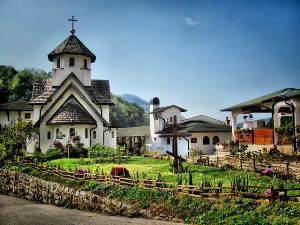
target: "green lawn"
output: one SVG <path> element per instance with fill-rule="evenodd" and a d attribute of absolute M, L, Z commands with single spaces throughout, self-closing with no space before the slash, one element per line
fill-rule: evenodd
<path fill-rule="evenodd" d="M 77 168 L 83 168 L 88 169 L 94 174 L 97 167 L 99 172 L 103 171 L 108 174 L 113 167 L 119 167 L 117 166 L 125 167 L 130 171 L 131 176 L 135 177 L 138 171 L 140 178 L 143 172 L 150 178 L 156 179 L 159 172 L 161 173 L 167 182 L 177 182 L 176 175 L 169 171 L 169 161 L 149 158 L 140 156 L 133 156 L 127 161 L 122 162 L 119 164 L 115 163 L 111 163 L 103 162 L 105 163 L 96 164 L 91 160 L 92 164 L 88 165 L 90 159 L 69 159 L 65 158 L 56 160 L 49 161 L 52 165 L 58 165 L 62 168 L 66 170 L 70 170 L 74 171 L 76 167 Z M 255 185 L 266 186 L 268 187 L 272 185 L 277 186 L 280 182 L 284 182 L 286 186 L 291 187 L 300 187 L 300 184 L 290 181 L 286 182 L 278 179 L 260 175 L 252 172 L 241 171 L 237 170 L 226 170 L 218 168 L 200 165 L 195 165 L 184 163 L 184 166 L 190 166 L 192 170 L 193 176 L 193 181 L 194 185 L 199 185 L 203 179 L 208 179 L 211 181 L 216 181 L 221 180 L 224 182 L 224 186 L 230 186 L 230 180 L 235 177 L 249 175 L 249 185 Z M 183 175 L 187 178 L 188 174 Z"/>

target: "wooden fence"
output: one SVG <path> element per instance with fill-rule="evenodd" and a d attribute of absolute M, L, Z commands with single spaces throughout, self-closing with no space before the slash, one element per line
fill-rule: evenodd
<path fill-rule="evenodd" d="M 242 197 L 246 198 L 267 199 L 273 201 L 277 199 L 286 201 L 291 199 L 295 200 L 295 198 L 300 197 L 300 188 L 286 188 L 276 189 L 271 187 L 261 186 L 240 185 L 234 184 L 230 186 L 214 186 L 208 187 L 201 185 L 177 185 L 176 183 L 166 182 L 159 182 L 155 180 L 145 179 L 140 179 L 126 178 L 118 176 L 96 175 L 88 173 L 77 175 L 73 172 L 64 171 L 53 167 L 51 168 L 47 168 L 41 165 L 37 165 L 32 163 L 20 163 L 21 166 L 27 166 L 44 171 L 48 171 L 50 173 L 58 176 L 62 176 L 67 179 L 86 180 L 91 180 L 103 183 L 129 186 L 140 187 L 146 189 L 156 190 L 171 191 L 175 191 L 179 195 L 185 195 L 193 197 L 232 197 Z M 273 195 L 268 195 L 264 192 L 271 189 L 272 191 Z"/>
<path fill-rule="evenodd" d="M 271 167 L 277 172 L 281 172 L 282 174 L 289 175 L 296 181 L 300 182 L 300 164 L 295 162 L 291 162 L 287 161 L 283 162 L 276 162 L 276 161 L 271 163 L 263 160 L 263 161 L 258 160 L 254 158 L 247 158 L 231 156 L 210 158 L 209 156 L 200 156 L 198 160 L 206 165 L 217 167 L 223 167 L 227 165 L 233 168 L 238 169 L 255 172 L 261 172 L 265 169 L 269 167 Z"/>
<path fill-rule="evenodd" d="M 261 145 L 272 144 L 273 142 L 273 130 L 271 129 L 253 129 L 246 133 L 235 133 L 235 137 L 240 143 L 251 144 L 256 144 Z"/>

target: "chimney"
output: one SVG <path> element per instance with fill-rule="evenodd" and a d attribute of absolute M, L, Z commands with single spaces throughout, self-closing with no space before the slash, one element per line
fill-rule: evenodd
<path fill-rule="evenodd" d="M 158 128 L 158 124 L 155 122 L 156 116 L 157 115 L 153 114 L 154 110 L 158 108 L 159 108 L 160 102 L 159 98 L 158 97 L 154 97 L 154 98 L 150 100 L 150 110 L 149 108 L 150 116 L 150 133 L 152 141 L 152 143 L 154 143 L 157 137 L 157 134 L 155 134 Z"/>
<path fill-rule="evenodd" d="M 159 108 L 160 102 L 159 98 L 158 97 L 154 97 L 154 98 L 150 100 L 150 111 L 149 109 L 150 113 L 154 111 L 155 109 Z"/>

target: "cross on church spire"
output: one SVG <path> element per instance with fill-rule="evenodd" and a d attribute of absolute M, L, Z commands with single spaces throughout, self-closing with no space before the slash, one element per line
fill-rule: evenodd
<path fill-rule="evenodd" d="M 73 34 L 75 33 L 74 22 L 75 22 L 79 21 L 73 17 L 75 16 L 72 16 L 72 18 L 68 20 L 73 23 L 70 24 L 72 24 L 72 28 L 70 32 Z"/>

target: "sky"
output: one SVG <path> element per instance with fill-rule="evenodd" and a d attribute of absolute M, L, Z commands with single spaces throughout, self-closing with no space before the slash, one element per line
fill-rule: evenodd
<path fill-rule="evenodd" d="M 0 65 L 13 65 L 16 69 L 37 68 L 50 72 L 51 64 L 46 55 L 70 34 L 71 24 L 67 21 L 72 15 L 79 21 L 75 23 L 76 35 L 97 57 L 96 61 L 92 66 L 92 79 L 110 79 L 111 91 L 116 94 L 130 93 L 147 100 L 157 96 L 163 105 L 175 104 L 189 110 L 184 116 L 192 116 L 202 114 L 223 120 L 228 113 L 220 112 L 220 109 L 284 88 L 293 87 L 300 89 L 300 1 L 242 0 L 196 0 L 159 0 L 111 0 L 85 1 L 73 0 L 29 1 L 0 0 Z"/>

